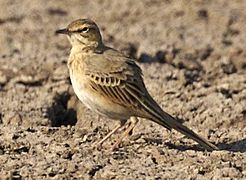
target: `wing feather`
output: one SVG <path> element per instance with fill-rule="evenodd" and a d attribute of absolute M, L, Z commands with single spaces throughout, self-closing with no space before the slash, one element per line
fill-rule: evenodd
<path fill-rule="evenodd" d="M 158 106 L 148 93 L 145 86 L 143 82 L 141 69 L 136 65 L 134 61 L 126 61 L 126 63 L 122 65 L 118 71 L 114 70 L 113 72 L 101 73 L 103 72 L 90 72 L 92 71 L 87 72 L 88 77 L 90 77 L 91 84 L 92 88 L 100 93 L 104 96 L 110 99 L 115 103 L 135 109 L 141 109 L 146 112 L 150 114 L 158 119 L 162 119 L 162 110 L 157 108 Z M 164 126 L 169 129 L 170 129 L 169 125 L 165 124 Z"/>

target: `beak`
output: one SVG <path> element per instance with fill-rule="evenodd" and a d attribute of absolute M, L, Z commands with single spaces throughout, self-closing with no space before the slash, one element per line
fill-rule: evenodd
<path fill-rule="evenodd" d="M 55 32 L 57 34 L 64 34 L 68 35 L 69 33 L 68 29 L 64 28 L 66 29 L 60 29 Z"/>

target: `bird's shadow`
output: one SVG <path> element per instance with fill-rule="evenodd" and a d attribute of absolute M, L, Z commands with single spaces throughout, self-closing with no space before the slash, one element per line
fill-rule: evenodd
<path fill-rule="evenodd" d="M 246 152 L 246 138 L 243 139 L 235 142 L 229 143 L 222 143 L 214 144 L 220 149 L 218 150 L 222 150 L 232 152 L 238 152 L 242 153 Z M 186 145 L 177 145 L 169 142 L 165 142 L 167 143 L 163 143 L 171 149 L 176 149 L 180 151 L 194 150 L 195 151 L 206 151 L 199 145 L 194 145 L 190 146 Z M 160 144 L 164 141 L 162 139 L 158 138 L 144 138 L 144 139 L 147 143 L 156 144 Z"/>
<path fill-rule="evenodd" d="M 58 127 L 64 125 L 75 125 L 77 122 L 77 114 L 76 110 L 72 108 L 68 108 L 67 104 L 71 96 L 68 92 L 62 92 L 64 93 L 58 94 L 53 98 L 53 102 L 51 106 L 47 108 L 47 117 L 51 122 L 51 126 L 56 127 Z"/>
<path fill-rule="evenodd" d="M 217 146 L 222 150 L 224 150 L 232 152 L 239 152 L 243 153 L 246 152 L 246 138 L 245 138 L 241 140 L 240 140 L 230 143 L 219 143 Z"/>

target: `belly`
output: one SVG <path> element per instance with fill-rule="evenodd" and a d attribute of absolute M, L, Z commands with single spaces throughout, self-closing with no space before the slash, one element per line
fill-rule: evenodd
<path fill-rule="evenodd" d="M 93 111 L 101 115 L 103 115 L 113 119 L 126 120 L 130 118 L 131 114 L 129 110 L 121 105 L 113 102 L 108 99 L 101 94 L 93 90 L 86 81 L 87 80 L 81 80 L 79 81 L 74 77 L 70 75 L 71 80 L 74 91 L 77 96 L 82 103 L 87 107 Z"/>

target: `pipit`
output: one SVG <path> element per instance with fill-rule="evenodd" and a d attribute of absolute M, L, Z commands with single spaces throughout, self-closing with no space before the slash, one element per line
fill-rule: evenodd
<path fill-rule="evenodd" d="M 113 148 L 117 148 L 121 141 L 132 132 L 138 121 L 138 117 L 148 119 L 168 129 L 169 130 L 174 129 L 197 142 L 209 151 L 215 150 L 219 149 L 214 145 L 198 135 L 178 121 L 168 113 L 164 112 L 148 92 L 145 86 L 142 76 L 142 72 L 140 68 L 135 62 L 134 60 L 124 55 L 120 52 L 114 49 L 104 45 L 100 31 L 96 23 L 88 19 L 78 19 L 69 24 L 66 28 L 55 31 L 57 33 L 66 34 L 72 46 L 67 65 L 68 65 L 71 82 L 75 93 L 82 102 L 90 109 L 101 115 L 105 115 L 109 118 L 119 120 L 120 124 L 114 128 L 111 132 L 98 143 L 99 146 L 113 134 L 124 127 L 126 128 L 122 135 L 113 146 Z M 130 119 L 130 123 L 126 123 L 128 119 Z"/>

